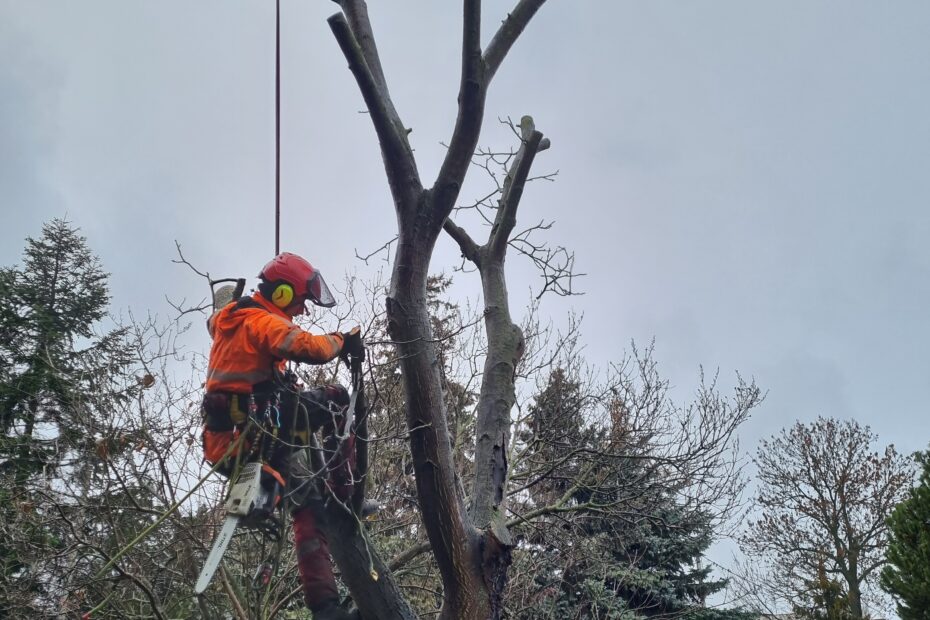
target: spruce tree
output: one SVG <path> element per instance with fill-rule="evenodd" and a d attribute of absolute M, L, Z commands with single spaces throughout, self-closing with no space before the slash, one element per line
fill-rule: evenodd
<path fill-rule="evenodd" d="M 47 605 L 60 596 L 69 575 L 57 573 L 53 563 L 69 556 L 64 542 L 69 536 L 68 525 L 55 521 L 61 516 L 70 524 L 82 523 L 86 513 L 73 501 L 51 501 L 73 479 L 77 479 L 78 493 L 86 498 L 94 486 L 91 477 L 99 463 L 93 457 L 99 442 L 107 436 L 108 412 L 100 410 L 99 404 L 129 397 L 126 386 L 130 351 L 122 329 L 98 333 L 109 302 L 107 275 L 76 228 L 66 220 L 56 219 L 45 224 L 39 239 L 27 238 L 21 266 L 0 268 L 0 521 L 3 525 L 0 541 L 0 617 L 26 604 Z"/>
<path fill-rule="evenodd" d="M 889 533 L 889 543 L 886 555 L 887 565 L 883 568 L 880 581 L 882 588 L 896 598 L 898 613 L 902 620 L 930 620 L 930 451 L 916 455 L 923 468 L 918 485 L 910 491 L 909 497 L 897 505 L 888 519 Z"/>
<path fill-rule="evenodd" d="M 653 617 L 674 617 L 689 620 L 751 620 L 755 615 L 738 610 L 705 608 L 705 599 L 726 587 L 727 579 L 713 579 L 711 568 L 702 564 L 702 558 L 713 541 L 714 518 L 710 511 L 687 506 L 664 478 L 668 472 L 649 461 L 622 456 L 633 452 L 628 426 L 619 400 L 612 408 L 613 427 L 607 428 L 586 422 L 585 408 L 588 403 L 578 380 L 563 368 L 554 369 L 530 410 L 532 433 L 524 437 L 529 445 L 522 467 L 543 468 L 548 474 L 529 489 L 532 499 L 542 506 L 570 491 L 575 506 L 590 506 L 573 520 L 557 517 L 550 528 L 531 529 L 526 539 L 530 552 L 549 556 L 549 563 L 540 562 L 534 575 L 540 603 L 523 611 L 518 617 L 606 618 L 613 620 L 635 620 Z M 603 455 L 599 462 L 559 459 L 574 450 L 587 455 Z M 544 463 L 561 463 L 545 469 Z"/>
<path fill-rule="evenodd" d="M 28 238 L 21 266 L 0 269 L 0 351 L 3 373 L 0 377 L 0 425 L 4 443 L 0 455 L 5 472 L 15 468 L 20 482 L 32 472 L 43 470 L 50 473 L 57 469 L 56 456 L 81 441 L 84 430 L 94 427 L 94 412 L 88 410 L 85 395 L 107 389 L 124 369 L 130 355 L 121 329 L 99 334 L 95 331 L 106 314 L 109 301 L 107 274 L 76 228 L 64 219 L 55 219 L 43 226 L 42 236 L 37 239 Z"/>

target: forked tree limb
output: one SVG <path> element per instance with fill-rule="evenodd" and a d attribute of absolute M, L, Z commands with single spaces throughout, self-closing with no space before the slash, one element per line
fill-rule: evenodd
<path fill-rule="evenodd" d="M 423 520 L 443 582 L 443 606 L 440 618 L 482 618 L 500 616 L 500 598 L 509 560 L 508 541 L 501 541 L 496 528 L 487 528 L 496 535 L 482 535 L 470 520 L 456 477 L 449 439 L 448 423 L 436 348 L 431 339 L 431 323 L 426 303 L 426 285 L 433 248 L 458 197 L 479 137 L 490 75 L 481 48 L 481 0 L 463 0 L 462 71 L 456 120 L 448 149 L 432 189 L 423 188 L 404 127 L 390 102 L 363 0 L 339 0 L 347 15 L 333 15 L 328 22 L 347 60 L 369 110 L 378 137 L 398 219 L 398 241 L 387 308 L 388 330 L 397 347 L 402 366 L 410 444 Z M 503 335 L 503 359 L 490 362 L 502 377 L 509 375 L 510 385 L 502 399 L 492 400 L 495 430 L 503 413 L 513 403 L 513 367 L 522 351 L 522 336 L 509 319 L 501 270 L 495 265 L 492 288 L 504 295 L 503 304 L 496 296 L 487 303 L 496 310 L 485 317 L 491 339 Z M 496 69 L 543 0 L 520 1 L 493 39 L 489 57 Z M 334 545 L 334 555 L 341 567 L 359 538 L 350 536 L 347 544 Z M 348 585 L 355 596 L 367 596 L 362 590 L 374 586 L 350 575 Z M 498 487 L 506 479 L 506 463 L 496 459 L 492 475 Z M 494 446 L 506 445 L 506 435 L 494 431 Z"/>

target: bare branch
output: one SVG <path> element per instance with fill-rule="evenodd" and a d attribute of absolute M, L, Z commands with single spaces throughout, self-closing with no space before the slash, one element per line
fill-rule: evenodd
<path fill-rule="evenodd" d="M 376 255 L 384 251 L 387 254 L 384 259 L 385 262 L 389 262 L 390 258 L 389 252 L 391 245 L 397 241 L 398 237 L 395 235 L 393 238 L 372 252 L 364 256 L 359 255 L 358 251 L 356 249 L 355 254 L 356 258 L 362 261 L 367 265 L 369 260 Z"/>
<path fill-rule="evenodd" d="M 532 165 L 540 146 L 543 134 L 535 130 L 533 119 L 529 116 L 524 116 L 521 120 L 521 137 L 522 143 L 504 183 L 500 209 L 488 242 L 489 252 L 495 256 L 502 256 L 505 251 L 510 234 L 516 223 L 516 212 Z"/>
<path fill-rule="evenodd" d="M 389 105 L 391 101 L 376 45 L 367 10 L 367 3 L 363 0 L 334 0 L 341 8 L 346 17 L 354 37 L 362 51 L 366 63 L 371 73 L 373 80 Z"/>
<path fill-rule="evenodd" d="M 486 69 L 486 79 L 490 81 L 500 66 L 503 60 L 519 36 L 532 18 L 546 0 L 520 0 L 515 8 L 502 23 L 484 53 L 484 60 Z"/>
<path fill-rule="evenodd" d="M 479 248 L 466 231 L 447 218 L 444 224 L 444 228 L 449 235 L 457 242 L 464 258 L 474 263 L 480 267 L 481 256 Z"/>

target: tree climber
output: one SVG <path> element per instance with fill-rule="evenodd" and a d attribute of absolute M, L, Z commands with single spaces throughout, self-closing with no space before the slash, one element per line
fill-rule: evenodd
<path fill-rule="evenodd" d="M 299 571 L 305 600 L 315 620 L 341 620 L 355 617 L 338 606 L 338 594 L 326 538 L 318 526 L 304 490 L 313 484 L 295 485 L 294 470 L 311 471 L 306 459 L 291 464 L 292 446 L 308 447 L 313 433 L 322 428 L 324 438 L 323 455 L 329 472 L 325 484 L 336 499 L 345 502 L 350 498 L 355 460 L 354 433 L 344 433 L 344 414 L 350 400 L 346 388 L 333 384 L 301 392 L 293 374 L 285 370 L 286 360 L 321 365 L 339 357 L 364 356 L 364 348 L 358 326 L 349 332 L 314 335 L 295 325 L 291 319 L 304 313 L 306 300 L 322 307 L 332 307 L 336 302 L 319 271 L 298 255 L 284 252 L 263 267 L 257 292 L 232 302 L 214 312 L 207 325 L 213 339 L 202 411 L 204 420 L 203 441 L 205 460 L 216 465 L 246 426 L 249 411 L 260 411 L 276 398 L 280 415 L 279 433 L 270 457 L 262 466 L 264 482 L 277 481 L 293 500 L 292 516 Z M 218 469 L 229 476 L 239 455 L 232 453 Z"/>

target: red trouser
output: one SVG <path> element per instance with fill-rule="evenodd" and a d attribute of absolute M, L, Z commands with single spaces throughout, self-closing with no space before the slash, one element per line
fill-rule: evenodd
<path fill-rule="evenodd" d="M 318 528 L 312 509 L 304 506 L 293 513 L 293 526 L 299 574 L 306 604 L 312 609 L 329 600 L 338 599 L 338 590 L 332 568 L 327 539 L 322 530 Z"/>
<path fill-rule="evenodd" d="M 301 507 L 293 512 L 293 526 L 298 566 L 305 602 L 311 610 L 328 601 L 338 598 L 338 590 L 332 569 L 328 543 L 324 533 L 319 527 L 311 507 Z M 326 442 L 330 450 L 324 450 L 327 459 L 331 458 L 326 484 L 336 498 L 343 502 L 350 502 L 352 493 L 352 483 L 356 459 L 354 434 L 350 434 L 348 438 L 339 446 L 334 436 L 328 436 Z M 338 448 L 338 455 L 332 452 Z"/>

